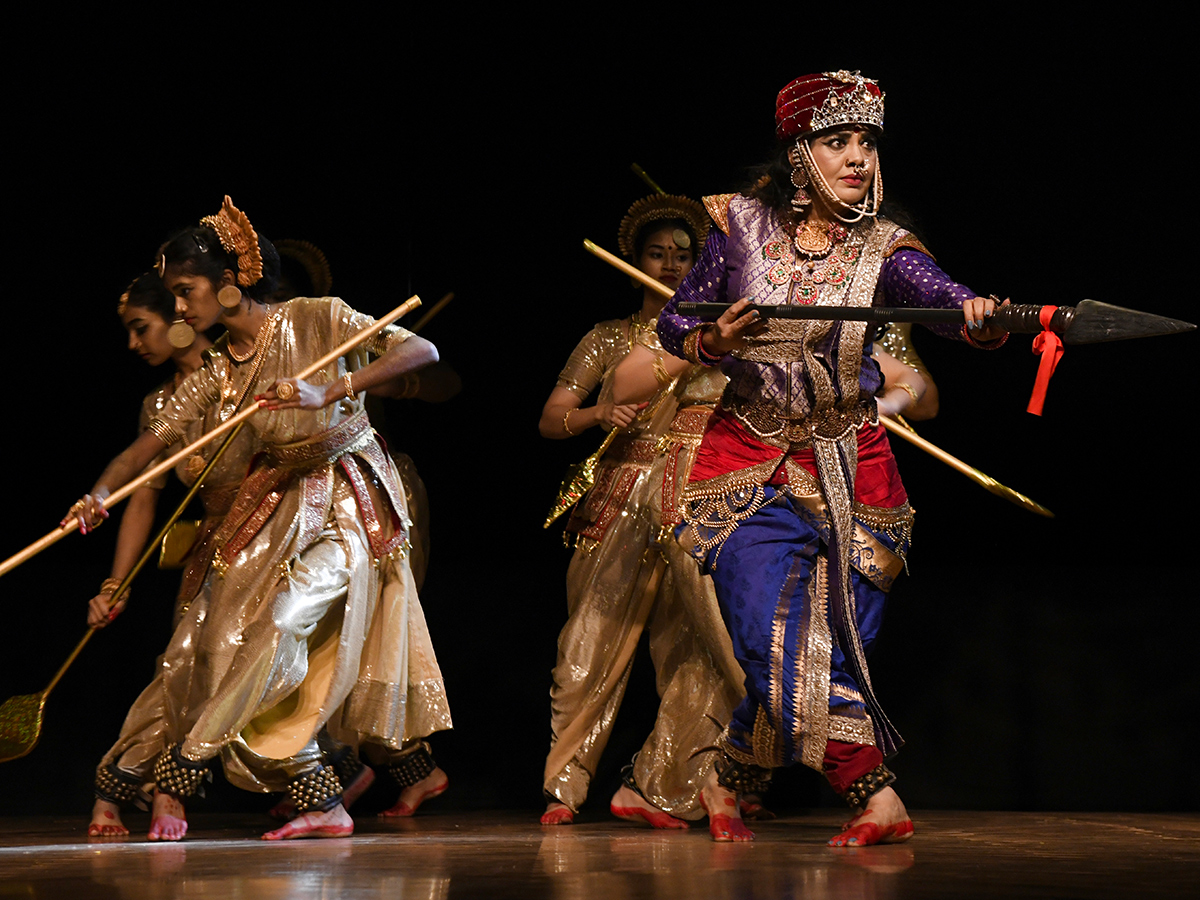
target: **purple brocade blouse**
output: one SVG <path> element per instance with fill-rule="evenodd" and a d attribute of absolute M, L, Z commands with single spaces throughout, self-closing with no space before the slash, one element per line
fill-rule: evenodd
<path fill-rule="evenodd" d="M 704 324 L 700 319 L 675 313 L 678 302 L 729 302 L 749 296 L 758 304 L 808 303 L 821 305 L 888 306 L 957 309 L 975 293 L 947 276 L 910 233 L 886 221 L 868 220 L 846 229 L 847 239 L 835 244 L 828 256 L 807 264 L 808 276 L 800 276 L 792 232 L 757 201 L 739 195 L 729 200 L 727 233 L 713 227 L 701 256 L 661 314 L 657 327 L 663 347 L 675 356 L 689 358 L 684 342 Z M 801 418 L 833 406 L 844 408 L 878 392 L 883 378 L 871 357 L 872 340 L 869 330 L 861 340 L 844 340 L 843 330 L 854 323 L 834 323 L 796 333 L 803 326 L 771 326 L 785 329 L 781 340 L 795 342 L 792 354 L 755 353 L 753 347 L 725 356 L 719 364 L 730 380 L 722 406 L 738 401 L 769 403 L 787 418 Z M 839 357 L 850 351 L 860 356 L 856 397 L 845 397 L 847 385 L 853 390 L 853 370 L 839 373 Z M 929 328 L 947 338 L 966 340 L 961 325 L 939 325 Z M 694 343 L 690 357 L 696 361 Z"/>

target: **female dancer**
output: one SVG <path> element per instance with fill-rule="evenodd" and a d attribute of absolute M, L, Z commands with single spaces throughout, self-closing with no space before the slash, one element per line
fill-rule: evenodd
<path fill-rule="evenodd" d="M 212 342 L 175 317 L 175 298 L 162 283 L 157 272 L 148 272 L 134 281 L 117 306 L 129 336 L 129 348 L 153 367 L 172 361 L 177 369 L 174 377 L 143 399 L 140 429 L 143 433 L 186 376 L 213 362 Z M 120 818 L 120 807 L 138 798 L 143 785 L 153 781 L 153 764 L 165 746 L 162 693 L 162 668 L 191 664 L 189 659 L 160 659 L 159 672 L 130 708 L 118 739 L 97 768 L 94 808 L 88 830 L 89 836 L 123 836 L 129 833 Z M 243 429 L 203 484 L 199 496 L 206 511 L 183 565 L 185 575 L 176 599 L 175 625 L 198 590 L 211 555 L 211 534 L 228 509 L 247 470 L 256 445 L 249 430 Z M 166 482 L 165 476 L 133 493 L 122 515 L 112 569 L 99 594 L 89 601 L 88 623 L 91 628 L 103 628 L 121 612 L 130 596 L 128 590 L 114 603 L 113 591 L 133 565 L 149 538 L 159 494 Z M 189 488 L 216 448 L 212 444 L 174 469 L 182 482 Z M 190 427 L 183 440 L 190 442 L 217 423 L 213 416 Z"/>
<path fill-rule="evenodd" d="M 715 840 L 752 839 L 738 815 L 736 793 L 758 788 L 771 768 L 801 762 L 824 772 L 857 815 L 831 843 L 837 846 L 905 840 L 913 828 L 883 761 L 901 742 L 875 697 L 864 658 L 877 633 L 886 594 L 907 553 L 913 518 L 884 433 L 877 423 L 874 396 L 882 382 L 862 323 L 770 319 L 745 310 L 752 297 L 758 304 L 900 305 L 962 308 L 966 326 L 934 329 L 976 345 L 999 346 L 1005 336 L 986 322 L 996 305 L 947 278 L 914 236 L 878 215 L 882 189 L 875 139 L 883 122 L 883 95 L 873 80 L 843 71 L 799 78 L 779 92 L 776 119 L 780 150 L 748 194 L 705 199 L 717 224 L 700 259 L 659 318 L 658 331 L 667 350 L 699 364 L 721 367 L 731 381 L 707 429 L 684 495 L 684 539 L 713 577 L 748 690 L 720 741 L 722 756 L 703 794 Z M 677 314 L 677 302 L 738 300 L 713 324 Z"/>
<path fill-rule="evenodd" d="M 186 831 L 182 800 L 197 793 L 210 762 L 220 755 L 228 780 L 251 791 L 289 790 L 299 815 L 264 838 L 348 835 L 354 826 L 342 805 L 339 777 L 323 765 L 316 737 L 322 726 L 341 744 L 375 744 L 388 751 L 391 770 L 415 802 L 445 789 L 446 779 L 419 738 L 451 725 L 444 689 L 406 559 L 406 529 L 398 479 L 363 413 L 362 391 L 394 386 L 409 372 L 438 359 L 434 346 L 399 327 L 391 328 L 304 382 L 289 377 L 372 323 L 336 298 L 299 298 L 274 308 L 258 300 L 270 292 L 278 264 L 273 248 L 227 198 L 221 212 L 178 234 L 161 249 L 160 268 L 186 322 L 201 331 L 219 322 L 228 330 L 228 356 L 186 379 L 143 436 L 110 463 L 93 489 L 71 511 L 86 526 L 105 516 L 100 502 L 213 407 L 222 418 L 248 394 L 267 408 L 249 422 L 265 449 L 216 533 L 204 604 L 192 603 L 172 638 L 167 656 L 188 645 L 207 665 L 163 674 L 172 742 L 156 759 L 153 837 L 178 840 Z"/>
<path fill-rule="evenodd" d="M 702 428 L 701 403 L 716 401 L 725 380 L 719 373 L 692 367 L 700 378 L 667 376 L 662 350 L 650 326 L 665 302 L 656 292 L 644 288 L 641 309 L 630 318 L 599 323 L 572 354 L 542 412 L 541 433 L 550 438 L 565 438 L 597 424 L 624 429 L 598 467 L 595 485 L 573 514 L 567 528 L 577 539 L 567 577 L 568 621 L 560 635 L 552 691 L 552 744 L 545 768 L 543 789 L 548 803 L 542 824 L 570 824 L 584 798 L 622 700 L 641 630 L 648 628 L 661 703 L 656 725 L 609 805 L 615 815 L 665 828 L 686 828 L 683 819 L 700 817 L 697 794 L 713 761 L 712 747 L 736 698 L 738 678 L 723 675 L 710 653 L 708 636 L 688 605 L 700 579 L 698 567 L 684 556 L 682 569 L 668 564 L 659 540 L 673 528 L 676 471 L 684 469 Z M 674 288 L 691 267 L 696 241 L 704 236 L 708 220 L 699 204 L 681 197 L 659 196 L 636 202 L 620 226 L 620 249 L 645 272 Z M 632 350 L 646 353 L 637 369 L 653 384 L 648 403 L 613 403 L 615 368 Z M 581 402 L 599 388 L 598 403 L 587 408 Z M 713 605 L 708 623 L 724 634 Z"/>

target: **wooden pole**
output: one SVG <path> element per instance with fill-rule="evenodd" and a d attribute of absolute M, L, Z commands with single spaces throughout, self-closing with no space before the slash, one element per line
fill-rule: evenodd
<path fill-rule="evenodd" d="M 111 508 L 132 494 L 140 487 L 172 469 L 177 463 L 214 439 L 227 432 L 256 413 L 260 407 L 255 405 L 246 409 L 114 492 L 102 503 L 105 508 Z M 375 323 L 294 376 L 298 380 L 304 380 L 364 342 L 404 315 L 421 305 L 419 297 L 415 295 Z M 72 518 L 67 524 L 59 527 L 0 564 L 0 577 L 77 529 L 79 520 Z"/>

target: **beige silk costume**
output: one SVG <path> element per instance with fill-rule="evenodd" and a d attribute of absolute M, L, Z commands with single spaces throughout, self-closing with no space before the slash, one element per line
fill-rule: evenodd
<path fill-rule="evenodd" d="M 576 811 L 583 802 L 624 694 L 640 632 L 648 627 L 660 705 L 655 727 L 636 758 L 633 775 L 640 791 L 655 806 L 677 817 L 695 819 L 703 816 L 697 797 L 714 759 L 713 748 L 741 692 L 742 674 L 735 662 L 710 579 L 701 576 L 697 564 L 678 547 L 670 531 L 680 521 L 678 501 L 709 413 L 726 385 L 721 372 L 694 366 L 672 385 L 661 389 L 627 432 L 615 440 L 597 468 L 595 486 L 577 507 L 567 528 L 577 534 L 577 548 L 567 571 L 568 620 L 560 635 L 552 691 L 552 743 L 544 775 L 544 792 Z M 599 387 L 598 403 L 611 402 L 613 373 L 636 340 L 661 353 L 654 330 L 627 319 L 600 323 L 577 345 L 557 383 L 583 400 Z"/>
<path fill-rule="evenodd" d="M 205 480 L 199 492 L 205 514 L 184 564 L 184 576 L 177 595 L 173 625 L 177 625 L 200 589 L 212 555 L 212 535 L 228 511 L 258 447 L 252 429 L 243 428 Z M 182 735 L 173 736 L 163 712 L 167 705 L 164 696 L 163 670 L 167 668 L 179 670 L 192 664 L 194 655 L 187 646 L 176 649 L 180 654 L 168 661 L 166 655 L 158 658 L 156 675 L 131 706 L 117 740 L 100 762 L 101 769 L 113 763 L 123 772 L 147 782 L 153 781 L 154 762 L 162 751 Z M 209 459 L 220 445 L 218 440 L 175 466 L 175 473 L 186 487 L 191 487 Z M 175 390 L 174 382 L 170 381 L 145 397 L 142 405 L 139 431 L 145 431 L 152 419 L 162 412 Z M 217 408 L 213 406 L 204 418 L 189 423 L 182 441 L 165 450 L 153 465 L 217 425 Z M 224 340 L 204 352 L 202 366 L 218 367 Z M 164 474 L 147 485 L 156 489 L 164 488 L 168 477 Z"/>
<path fill-rule="evenodd" d="M 196 762 L 221 754 L 228 780 L 248 790 L 276 791 L 320 761 L 315 736 L 324 725 L 333 739 L 345 744 L 374 743 L 393 750 L 452 724 L 444 688 L 407 558 L 407 511 L 396 468 L 371 431 L 361 395 L 315 410 L 265 410 L 248 420 L 264 450 L 216 535 L 204 604 L 192 603 L 176 631 L 167 656 L 190 644 L 198 662 L 187 671 L 166 671 L 165 686 L 183 729 L 181 755 Z M 150 427 L 168 439 L 219 403 L 224 419 L 240 393 L 262 394 L 278 379 L 289 377 L 374 322 L 335 298 L 296 298 L 278 307 L 263 327 L 274 332 L 251 360 L 197 373 L 187 380 Z M 412 335 L 395 325 L 308 379 L 318 385 L 337 380 Z"/>

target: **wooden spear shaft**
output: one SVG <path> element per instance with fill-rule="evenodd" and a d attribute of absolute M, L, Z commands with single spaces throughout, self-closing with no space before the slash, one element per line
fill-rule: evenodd
<path fill-rule="evenodd" d="M 254 405 L 241 412 L 111 494 L 103 503 L 104 508 L 111 508 L 132 494 L 140 487 L 172 469 L 177 463 L 217 437 L 227 432 L 256 413 L 261 407 Z M 396 320 L 422 304 L 420 298 L 415 295 L 369 327 L 359 333 L 296 375 L 295 379 L 304 380 L 375 335 Z M 78 519 L 72 518 L 67 524 L 59 527 L 0 564 L 0 576 L 7 573 L 78 528 Z"/>

